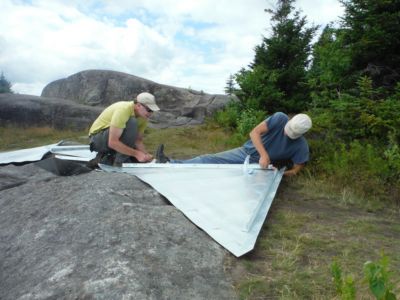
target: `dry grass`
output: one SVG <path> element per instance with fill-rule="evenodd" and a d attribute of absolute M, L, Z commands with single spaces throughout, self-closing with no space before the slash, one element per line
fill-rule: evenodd
<path fill-rule="evenodd" d="M 226 150 L 234 145 L 231 144 L 229 140 L 230 132 L 208 124 L 206 125 L 181 128 L 171 128 L 159 130 L 151 129 L 147 129 L 145 140 L 145 143 L 148 151 L 154 153 L 157 147 L 161 143 L 165 145 L 165 153 L 172 158 L 177 159 L 184 159 L 193 157 L 201 154 L 214 153 Z"/>
<path fill-rule="evenodd" d="M 50 144 L 56 143 L 62 140 L 71 140 L 85 144 L 88 143 L 87 131 L 62 131 L 47 127 L 30 127 L 26 128 L 12 127 L 0 127 L 0 151 L 6 151 L 18 149 L 28 148 Z"/>
<path fill-rule="evenodd" d="M 394 280 L 400 290 L 400 256 L 399 223 L 400 213 L 394 209 L 381 209 L 373 211 L 357 205 L 358 199 L 343 203 L 341 193 L 324 194 L 319 187 L 310 183 L 310 179 L 300 177 L 295 180 L 283 180 L 253 252 L 239 259 L 230 257 L 227 263 L 235 281 L 237 290 L 241 299 L 338 299 L 332 280 L 330 270 L 331 263 L 336 259 L 342 266 L 345 274 L 352 274 L 355 279 L 357 291 L 357 299 L 373 299 L 363 278 L 363 265 L 367 260 L 377 261 L 382 251 L 389 257 Z M 320 187 L 325 183 L 319 182 Z"/>

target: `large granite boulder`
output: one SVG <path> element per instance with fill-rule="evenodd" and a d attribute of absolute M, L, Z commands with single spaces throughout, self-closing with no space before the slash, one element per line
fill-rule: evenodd
<path fill-rule="evenodd" d="M 161 109 L 161 112 L 153 114 L 152 121 L 155 127 L 170 127 L 175 126 L 199 124 L 203 122 L 205 117 L 210 115 L 217 110 L 222 108 L 231 100 L 232 96 L 207 94 L 201 91 L 197 91 L 165 85 L 159 84 L 155 82 L 132 75 L 119 72 L 103 70 L 87 70 L 75 74 L 63 79 L 57 80 L 48 84 L 43 90 L 41 96 L 69 99 L 81 104 L 104 107 L 117 101 L 134 99 L 140 92 L 149 92 L 155 95 L 157 102 Z"/>
<path fill-rule="evenodd" d="M 95 171 L 74 176 L 57 176 L 32 163 L 24 166 L 0 166 L 0 237 L 0 300 L 26 299 L 236 299 L 229 279 L 223 271 L 227 252 L 171 205 L 157 192 L 133 176 Z"/>
<path fill-rule="evenodd" d="M 63 99 L 49 98 L 28 95 L 14 94 L 0 94 L 0 126 L 10 125 L 10 124 L 24 127 L 31 126 L 46 126 L 61 129 L 71 129 L 80 130 L 88 128 L 101 112 L 103 108 L 97 107 L 93 107 L 76 103 L 72 101 Z"/>

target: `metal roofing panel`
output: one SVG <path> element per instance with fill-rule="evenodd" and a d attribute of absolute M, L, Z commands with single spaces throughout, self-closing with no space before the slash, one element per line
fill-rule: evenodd
<path fill-rule="evenodd" d="M 48 145 L 37 147 L 26 149 L 18 150 L 3 152 L 0 153 L 0 164 L 18 163 L 27 162 L 31 162 L 41 160 L 45 154 L 49 153 L 49 152 L 51 148 L 56 146 L 58 144 L 50 144 L 52 145 Z"/>
<path fill-rule="evenodd" d="M 284 170 L 261 170 L 258 165 L 250 165 L 250 173 L 241 165 L 211 165 L 157 164 L 152 163 L 148 164 L 125 164 L 122 168 L 100 165 L 103 170 L 111 172 L 123 172 L 136 176 L 153 187 L 170 201 L 176 207 L 180 210 L 194 223 L 205 231 L 215 240 L 233 254 L 238 257 L 252 250 L 266 217 L 282 177 Z"/>
<path fill-rule="evenodd" d="M 205 231 L 216 241 L 236 256 L 240 256 L 252 250 L 266 217 L 283 175 L 284 170 L 263 170 L 256 164 L 249 165 L 247 159 L 244 165 L 217 164 L 161 164 L 152 163 L 142 164 L 124 164 L 122 168 L 100 165 L 102 169 L 109 172 L 122 172 L 134 175 L 149 184 L 168 199 L 174 206 L 180 210 L 194 223 Z M 63 159 L 82 160 L 88 161 L 95 156 L 97 152 L 90 152 L 88 145 L 68 146 L 59 146 L 60 143 L 34 148 L 0 153 L 0 164 L 41 160 L 45 154 L 50 152 Z"/>

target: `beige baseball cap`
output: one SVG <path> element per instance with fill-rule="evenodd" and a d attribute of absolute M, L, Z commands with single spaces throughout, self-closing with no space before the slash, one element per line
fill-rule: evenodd
<path fill-rule="evenodd" d="M 312 127 L 312 123 L 311 119 L 308 115 L 304 114 L 297 114 L 291 119 L 286 123 L 284 130 L 288 137 L 292 139 L 296 139 L 303 135 L 305 133 Z"/>
<path fill-rule="evenodd" d="M 137 97 L 137 102 L 145 105 L 151 109 L 153 111 L 159 111 L 160 109 L 156 104 L 154 95 L 151 94 L 146 92 L 142 92 L 144 93 L 140 93 Z"/>

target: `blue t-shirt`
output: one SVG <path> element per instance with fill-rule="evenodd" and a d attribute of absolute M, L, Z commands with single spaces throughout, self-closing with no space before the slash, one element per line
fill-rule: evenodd
<path fill-rule="evenodd" d="M 287 115 L 281 112 L 277 112 L 266 119 L 268 130 L 265 134 L 261 136 L 262 142 L 269 155 L 271 161 L 287 160 L 289 159 L 295 164 L 303 164 L 309 160 L 309 147 L 306 139 L 302 136 L 296 139 L 292 139 L 284 134 L 284 128 L 289 119 Z M 251 156 L 251 162 L 257 163 L 260 157 L 258 152 L 254 146 L 251 140 L 248 140 L 243 146 L 247 154 Z"/>

